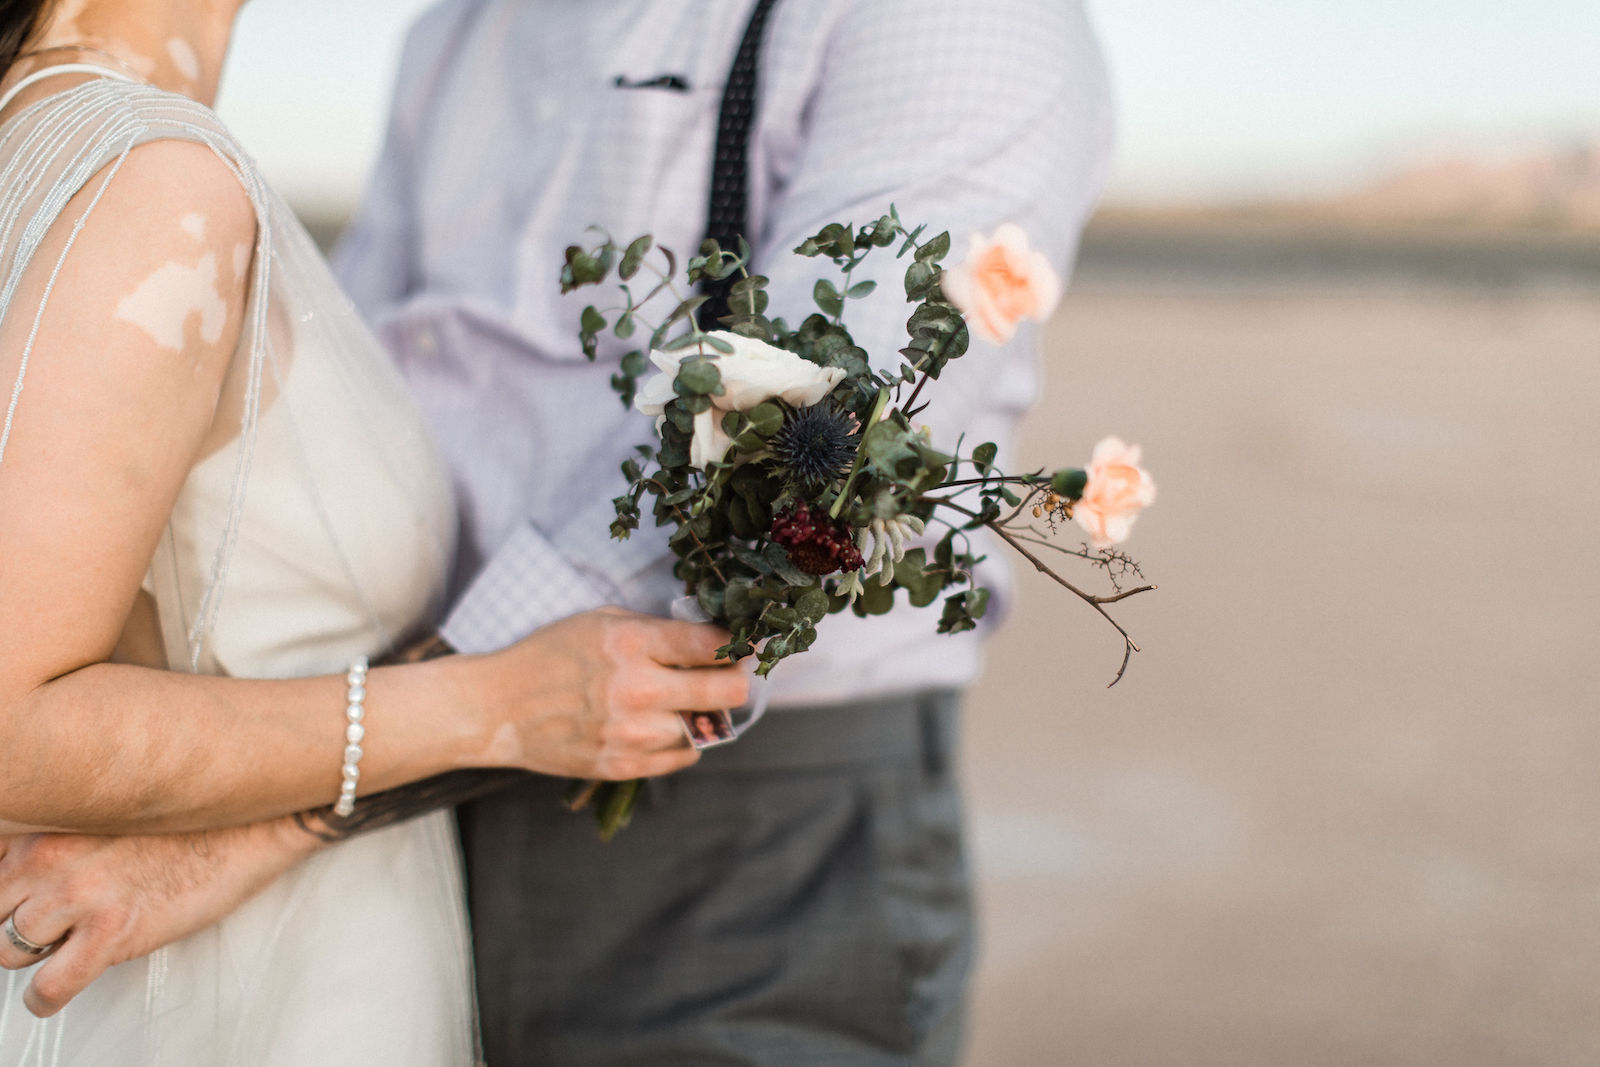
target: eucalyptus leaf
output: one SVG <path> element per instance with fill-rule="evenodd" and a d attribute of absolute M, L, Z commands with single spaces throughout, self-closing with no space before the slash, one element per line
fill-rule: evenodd
<path fill-rule="evenodd" d="M 789 643 L 784 637 L 774 637 L 767 642 L 758 655 L 760 665 L 755 672 L 759 676 L 767 676 L 775 665 L 789 653 Z"/>
<path fill-rule="evenodd" d="M 855 610 L 858 615 L 869 616 L 886 614 L 894 607 L 894 586 L 883 586 L 875 580 L 866 583 L 863 593 L 855 601 Z"/>
<path fill-rule="evenodd" d="M 664 503 L 671 506 L 681 506 L 690 502 L 698 491 L 697 487 L 689 485 L 666 494 L 662 497 Z"/>
<path fill-rule="evenodd" d="M 796 567 L 788 558 L 787 551 L 780 545 L 768 544 L 764 551 L 764 555 L 773 572 L 787 584 L 794 587 L 803 587 L 813 583 L 815 578 Z"/>
<path fill-rule="evenodd" d="M 687 412 L 677 403 L 672 403 L 667 406 L 664 413 L 668 421 L 665 429 L 676 430 L 686 448 L 690 435 L 693 431 L 693 420 L 692 413 Z M 663 441 L 672 440 L 674 435 L 663 432 Z"/>
<path fill-rule="evenodd" d="M 869 375 L 871 370 L 865 350 L 848 343 L 832 347 L 821 362 L 823 366 L 844 368 L 848 378 L 861 379 Z"/>
<path fill-rule="evenodd" d="M 657 462 L 661 467 L 670 469 L 686 466 L 689 461 L 689 453 L 686 445 L 670 444 L 664 444 L 657 454 Z"/>
<path fill-rule="evenodd" d="M 683 409 L 692 414 L 697 415 L 711 409 L 712 401 L 709 396 L 701 395 L 681 396 L 679 402 Z"/>
<path fill-rule="evenodd" d="M 637 388 L 637 381 L 632 377 L 621 374 L 615 374 L 610 377 L 610 384 L 613 390 L 617 392 L 624 408 L 631 408 L 634 400 Z"/>
<path fill-rule="evenodd" d="M 787 629 L 797 626 L 801 621 L 801 615 L 795 608 L 777 605 L 771 605 L 761 618 L 767 625 L 776 629 Z"/>
<path fill-rule="evenodd" d="M 774 574 L 772 563 L 762 552 L 748 546 L 736 542 L 729 545 L 729 550 L 734 559 L 758 574 L 764 576 Z"/>
<path fill-rule="evenodd" d="M 664 343 L 653 342 L 652 347 L 663 352 L 673 352 L 692 347 L 698 344 L 701 338 L 690 332 Z"/>
<path fill-rule="evenodd" d="M 748 417 L 755 432 L 763 437 L 772 437 L 782 428 L 784 421 L 784 411 L 776 404 L 769 401 L 758 405 L 748 412 Z"/>
<path fill-rule="evenodd" d="M 679 366 L 674 382 L 675 391 L 681 396 L 704 396 L 717 393 L 721 387 L 721 374 L 714 360 L 701 357 L 684 360 Z"/>
<path fill-rule="evenodd" d="M 827 616 L 829 609 L 829 597 L 820 587 L 812 589 L 801 595 L 796 603 L 796 607 L 800 614 L 814 624 Z"/>
<path fill-rule="evenodd" d="M 592 305 L 584 308 L 580 318 L 580 340 L 585 356 L 592 361 L 597 357 L 597 335 L 606 328 L 607 322 L 603 315 Z"/>
<path fill-rule="evenodd" d="M 594 255 L 579 246 L 573 245 L 565 249 L 565 264 L 561 276 L 561 292 L 566 293 L 583 285 L 596 284 L 604 280 L 612 261 L 612 251 L 609 245 L 602 246 Z"/>
<path fill-rule="evenodd" d="M 753 584 L 748 578 L 732 578 L 727 584 L 724 593 L 723 616 L 730 621 L 755 618 L 760 612 L 765 604 L 753 595 Z"/>
<path fill-rule="evenodd" d="M 712 621 L 720 621 L 725 618 L 724 601 L 724 589 L 713 581 L 702 581 L 696 594 L 699 606 Z"/>
<path fill-rule="evenodd" d="M 825 314 L 836 317 L 841 314 L 843 305 L 843 298 L 831 281 L 824 279 L 819 279 L 814 286 L 813 293 L 814 302 Z"/>
<path fill-rule="evenodd" d="M 770 283 L 767 277 L 760 275 L 749 275 L 738 280 L 729 289 L 730 298 L 740 298 L 754 292 L 766 289 Z"/>
<path fill-rule="evenodd" d="M 972 454 L 972 462 L 981 474 L 987 475 L 992 468 L 997 455 L 998 447 L 994 442 L 987 442 L 976 447 Z"/>
<path fill-rule="evenodd" d="M 738 335 L 769 342 L 773 340 L 776 329 L 774 323 L 760 315 L 744 317 L 738 317 L 726 327 L 731 332 Z"/>
<path fill-rule="evenodd" d="M 912 442 L 913 435 L 909 429 L 899 425 L 895 420 L 883 420 L 870 427 L 863 436 L 861 448 L 867 458 L 880 472 L 898 481 L 913 476 L 920 464 L 919 455 Z"/>
<path fill-rule="evenodd" d="M 897 253 L 897 258 L 903 257 L 907 252 L 912 250 L 916 245 L 916 241 L 925 230 L 927 225 L 923 224 L 918 226 L 907 235 L 905 242 Z"/>
<path fill-rule="evenodd" d="M 668 317 L 664 325 L 668 325 L 681 320 L 692 314 L 710 298 L 704 295 L 696 295 L 683 300 Z"/>
<path fill-rule="evenodd" d="M 625 280 L 631 279 L 638 271 L 645 256 L 653 246 L 653 239 L 651 235 L 644 235 L 630 243 L 623 255 L 619 267 L 619 276 Z"/>
<path fill-rule="evenodd" d="M 797 628 L 791 632 L 789 654 L 797 654 L 808 650 L 815 642 L 817 635 L 817 631 L 814 625 L 807 624 Z"/>
<path fill-rule="evenodd" d="M 986 611 L 989 595 L 987 589 L 977 588 L 948 597 L 938 626 L 938 633 L 952 634 L 975 630 L 978 621 Z"/>
<path fill-rule="evenodd" d="M 925 243 L 917 250 L 915 257 L 918 261 L 926 263 L 935 263 L 948 254 L 951 246 L 951 240 L 949 232 L 945 231 Z"/>
<path fill-rule="evenodd" d="M 895 565 L 895 584 L 907 590 L 910 604 L 915 607 L 925 607 L 933 603 L 945 587 L 947 575 L 938 568 L 928 568 L 925 549 L 919 547 L 908 551 L 900 562 Z"/>
<path fill-rule="evenodd" d="M 905 292 L 908 301 L 921 300 L 928 296 L 932 289 L 938 273 L 936 268 L 921 260 L 916 260 L 908 267 L 905 277 Z"/>
<path fill-rule="evenodd" d="M 854 254 L 855 247 L 852 228 L 836 222 L 827 224 L 816 236 L 801 246 L 802 250 L 809 244 L 816 250 L 810 253 L 801 251 L 801 255 L 821 253 L 838 260 L 849 258 Z"/>

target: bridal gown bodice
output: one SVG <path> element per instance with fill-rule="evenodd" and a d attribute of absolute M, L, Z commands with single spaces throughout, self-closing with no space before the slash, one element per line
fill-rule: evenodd
<path fill-rule="evenodd" d="M 210 439 L 184 485 L 145 581 L 170 669 L 257 679 L 341 673 L 356 654 L 377 655 L 425 626 L 439 607 L 454 546 L 455 519 L 449 480 L 399 375 L 339 290 L 305 232 L 212 113 L 197 103 L 140 85 L 100 78 L 76 85 L 65 87 L 0 125 L 0 316 L 37 310 L 10 302 L 58 263 L 48 232 L 76 223 L 128 154 L 155 140 L 182 140 L 208 147 L 233 169 L 257 208 L 257 245 L 240 251 L 234 268 L 251 270 L 251 300 Z M 443 812 L 326 849 L 288 873 L 230 917 L 152 956 L 112 968 L 54 1020 L 36 1021 L 20 1004 L 28 973 L 9 976 L 0 1010 L 0 1065 L 367 1065 L 433 1067 L 474 1062 L 475 1035 L 459 861 L 451 818 Z M 338 795 L 343 708 L 331 683 L 326 750 L 329 802 Z M 371 737 L 382 742 L 383 708 L 369 708 Z M 31 447 L 20 432 L 8 447 Z"/>

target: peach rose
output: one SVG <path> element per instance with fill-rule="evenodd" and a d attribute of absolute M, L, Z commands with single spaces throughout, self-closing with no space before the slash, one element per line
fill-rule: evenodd
<path fill-rule="evenodd" d="M 1027 237 L 1022 228 L 1009 223 L 1001 225 L 990 239 L 973 233 L 966 260 L 942 272 L 941 287 L 946 297 L 963 313 L 971 331 L 984 340 L 997 345 L 1009 342 L 1024 317 L 1043 323 L 1055 309 L 1061 294 L 1061 283 L 1045 254 L 1030 250 Z"/>
<path fill-rule="evenodd" d="M 1140 510 L 1155 500 L 1156 488 L 1149 474 L 1139 466 L 1141 451 L 1138 446 L 1129 446 L 1116 437 L 1107 437 L 1097 444 L 1087 471 L 1087 481 L 1082 497 L 1073 507 L 1073 517 L 1088 533 L 1095 548 L 1104 548 L 1125 541 Z"/>

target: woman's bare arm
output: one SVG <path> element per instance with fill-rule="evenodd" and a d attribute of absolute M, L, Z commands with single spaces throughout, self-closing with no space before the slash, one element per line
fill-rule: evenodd
<path fill-rule="evenodd" d="M 342 678 L 256 681 L 186 675 L 104 661 L 110 657 L 175 500 L 211 428 L 222 380 L 239 338 L 248 285 L 234 249 L 255 244 L 255 212 L 229 170 L 202 146 L 157 141 L 132 152 L 77 238 L 38 326 L 22 397 L 0 465 L 0 629 L 7 637 L 0 668 L 0 826 L 117 833 L 233 825 L 316 807 L 337 795 L 344 699 Z M 720 669 L 674 671 L 668 665 L 711 666 L 717 634 L 617 613 L 569 619 L 502 653 L 373 670 L 368 683 L 369 731 L 362 768 L 363 794 L 468 766 L 512 766 L 552 773 L 628 777 L 683 767 L 672 708 L 737 704 L 743 675 Z M 0 326 L 0 382 L 14 379 L 47 270 L 33 270 Z M 41 251 L 39 263 L 53 264 L 71 228 L 63 223 Z M 71 221 L 101 181 L 97 176 L 62 217 Z"/>

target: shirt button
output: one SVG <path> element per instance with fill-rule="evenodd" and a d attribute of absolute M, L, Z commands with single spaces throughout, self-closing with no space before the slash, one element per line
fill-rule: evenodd
<path fill-rule="evenodd" d="M 549 122 L 555 119 L 561 110 L 558 100 L 552 96 L 546 96 L 539 99 L 536 109 L 536 116 L 540 122 Z"/>
<path fill-rule="evenodd" d="M 416 353 L 425 356 L 431 356 L 437 354 L 438 346 L 436 334 L 431 328 L 424 327 L 417 331 L 413 339 L 413 346 Z"/>

